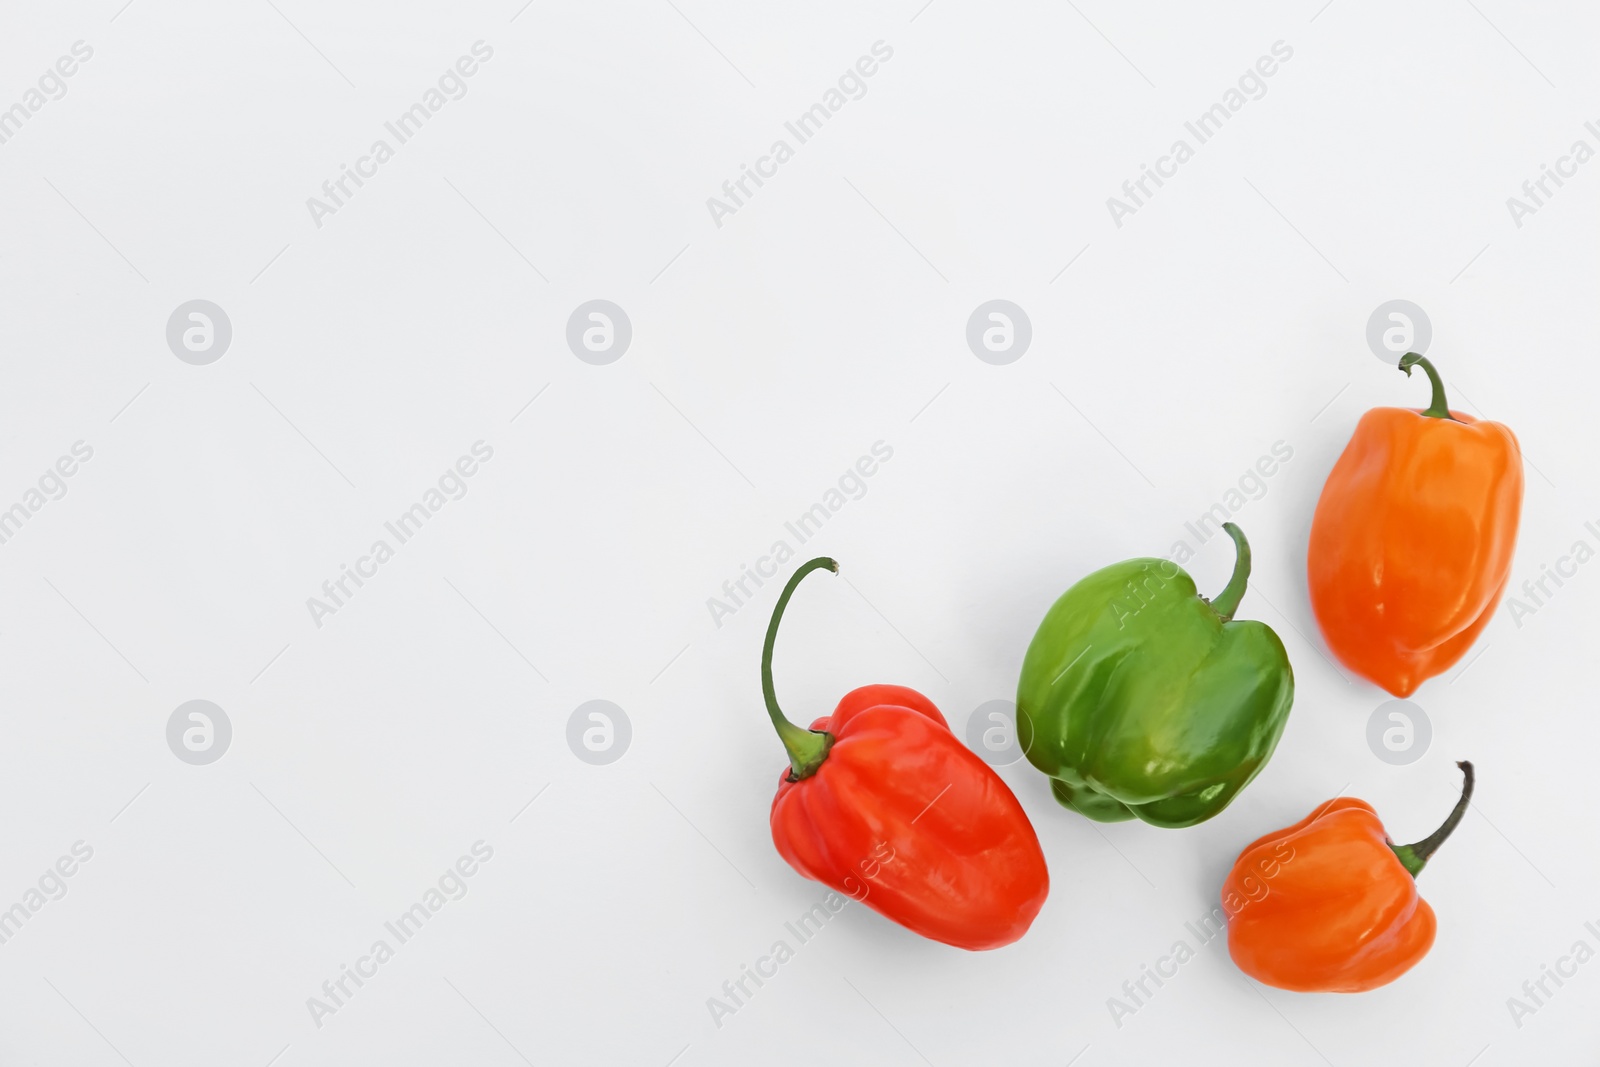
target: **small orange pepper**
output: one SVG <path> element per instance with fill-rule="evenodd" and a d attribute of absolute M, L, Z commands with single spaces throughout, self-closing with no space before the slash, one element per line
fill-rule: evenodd
<path fill-rule="evenodd" d="M 1415 879 L 1431 856 L 1458 825 L 1466 811 L 1475 785 L 1472 763 L 1463 761 L 1464 792 L 1444 824 L 1429 837 L 1413 845 L 1395 846 L 1371 806 L 1362 800 L 1342 797 L 1325 803 L 1300 823 L 1258 839 L 1242 852 L 1224 883 L 1221 897 L 1232 914 L 1227 928 L 1229 953 L 1242 971 L 1267 985 L 1296 992 L 1360 992 L 1383 986 L 1399 978 L 1425 956 L 1435 940 L 1436 918 L 1431 906 L 1420 898 Z"/>
<path fill-rule="evenodd" d="M 1310 603 L 1329 648 L 1347 667 L 1397 696 L 1409 696 L 1427 679 L 1446 671 L 1466 653 L 1491 618 L 1509 579 L 1523 496 L 1522 458 L 1516 437 L 1506 426 L 1449 410 L 1442 380 L 1429 360 L 1408 352 L 1398 365 L 1407 374 L 1420 365 L 1432 383 L 1432 402 L 1426 410 L 1379 407 L 1366 412 L 1329 476 L 1314 513 L 1309 539 L 1308 568 Z"/>

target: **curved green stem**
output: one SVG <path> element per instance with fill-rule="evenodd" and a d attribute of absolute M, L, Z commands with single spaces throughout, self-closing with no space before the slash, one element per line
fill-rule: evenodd
<path fill-rule="evenodd" d="M 1464 781 L 1462 794 L 1446 821 L 1432 834 L 1415 844 L 1402 846 L 1388 845 L 1414 879 L 1419 874 L 1431 856 L 1454 831 L 1466 813 L 1474 789 L 1475 777 L 1473 765 L 1468 761 L 1460 761 L 1457 765 L 1463 771 Z"/>
<path fill-rule="evenodd" d="M 820 556 L 802 565 L 789 580 L 777 601 L 766 633 L 761 662 L 762 691 L 767 711 L 790 757 L 791 769 L 789 780 L 796 781 L 813 775 L 825 760 L 834 739 L 829 733 L 803 729 L 790 722 L 781 711 L 776 699 L 772 673 L 772 662 L 779 623 L 790 599 L 801 580 L 815 570 L 826 568 L 836 573 L 839 569 L 836 560 Z"/>
<path fill-rule="evenodd" d="M 1234 541 L 1237 552 L 1235 565 L 1230 580 L 1220 594 L 1211 601 L 1211 605 L 1224 622 L 1230 621 L 1247 589 L 1252 560 L 1250 547 L 1241 529 L 1235 523 L 1225 522 L 1222 528 Z"/>
<path fill-rule="evenodd" d="M 1421 366 L 1429 379 L 1432 389 L 1430 406 L 1422 412 L 1423 416 L 1453 420 L 1447 401 L 1443 382 L 1441 377 L 1431 362 L 1419 353 L 1408 352 L 1401 359 L 1398 366 L 1409 378 L 1413 366 Z"/>

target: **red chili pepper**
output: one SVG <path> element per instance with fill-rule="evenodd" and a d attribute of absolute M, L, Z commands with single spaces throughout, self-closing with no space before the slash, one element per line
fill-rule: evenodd
<path fill-rule="evenodd" d="M 834 560 L 820 557 L 800 566 L 780 595 L 767 631 L 762 660 L 762 688 L 767 710 L 791 758 L 771 807 L 771 825 L 776 849 L 796 871 L 853 898 L 922 936 L 966 949 L 991 949 L 1014 942 L 1027 931 L 1048 894 L 1048 872 L 1037 837 L 1019 802 L 995 771 L 953 735 L 939 710 L 921 693 L 900 686 L 870 685 L 848 692 L 831 716 L 817 719 L 808 732 L 790 723 L 777 706 L 770 667 L 779 622 L 796 587 L 806 575 L 821 568 L 839 569 Z"/>

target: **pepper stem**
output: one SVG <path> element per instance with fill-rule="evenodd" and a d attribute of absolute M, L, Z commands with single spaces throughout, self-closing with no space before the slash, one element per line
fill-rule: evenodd
<path fill-rule="evenodd" d="M 1466 813 L 1474 789 L 1475 779 L 1473 764 L 1468 761 L 1460 761 L 1456 764 L 1463 772 L 1464 782 L 1461 796 L 1445 822 L 1433 833 L 1426 838 L 1414 844 L 1402 846 L 1388 845 L 1403 865 L 1415 879 L 1432 855 L 1454 831 Z"/>
<path fill-rule="evenodd" d="M 1241 529 L 1233 522 L 1225 522 L 1222 527 L 1233 540 L 1237 551 L 1236 560 L 1230 580 L 1220 594 L 1211 601 L 1211 605 L 1224 622 L 1231 621 L 1247 589 L 1252 560 L 1250 547 Z"/>
<path fill-rule="evenodd" d="M 834 740 L 830 733 L 803 729 L 790 722 L 781 711 L 776 699 L 772 673 L 772 662 L 779 623 L 789 601 L 800 581 L 815 570 L 826 568 L 836 573 L 839 567 L 835 559 L 820 557 L 803 564 L 793 575 L 778 598 L 766 633 L 761 662 L 762 691 L 767 711 L 790 758 L 791 768 L 790 781 L 801 780 L 815 773 L 825 760 Z"/>
<path fill-rule="evenodd" d="M 1426 417 L 1441 418 L 1454 421 L 1449 409 L 1442 379 L 1438 372 L 1431 362 L 1419 353 L 1408 352 L 1401 359 L 1398 366 L 1409 378 L 1413 366 L 1421 366 L 1431 383 L 1432 391 L 1430 406 L 1420 413 Z"/>

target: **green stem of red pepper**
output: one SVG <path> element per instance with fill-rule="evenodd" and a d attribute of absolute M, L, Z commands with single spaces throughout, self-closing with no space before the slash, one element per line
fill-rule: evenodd
<path fill-rule="evenodd" d="M 1430 381 L 1432 389 L 1430 406 L 1421 412 L 1422 416 L 1453 420 L 1448 405 L 1443 381 L 1435 367 L 1420 353 L 1408 352 L 1401 359 L 1398 366 L 1409 378 L 1413 366 L 1421 366 Z"/>
<path fill-rule="evenodd" d="M 1218 596 L 1211 601 L 1211 605 L 1224 622 L 1231 621 L 1247 588 L 1252 560 L 1250 547 L 1241 529 L 1235 523 L 1225 522 L 1222 527 L 1235 543 L 1237 552 L 1235 566 L 1229 582 Z"/>
<path fill-rule="evenodd" d="M 1402 846 L 1388 845 L 1415 879 L 1431 856 L 1453 832 L 1461 821 L 1468 807 L 1474 789 L 1475 777 L 1473 765 L 1468 761 L 1461 761 L 1457 764 L 1464 774 L 1464 783 L 1461 797 L 1446 820 L 1433 834 L 1415 844 Z"/>
<path fill-rule="evenodd" d="M 836 573 L 839 569 L 836 560 L 820 556 L 802 565 L 789 580 L 777 601 L 766 633 L 761 663 L 763 697 L 771 720 L 790 757 L 791 767 L 790 781 L 796 781 L 813 775 L 825 760 L 834 740 L 830 733 L 803 729 L 790 722 L 781 711 L 776 700 L 772 674 L 772 662 L 777 632 L 781 618 L 791 597 L 801 580 L 815 570 L 826 568 Z"/>

